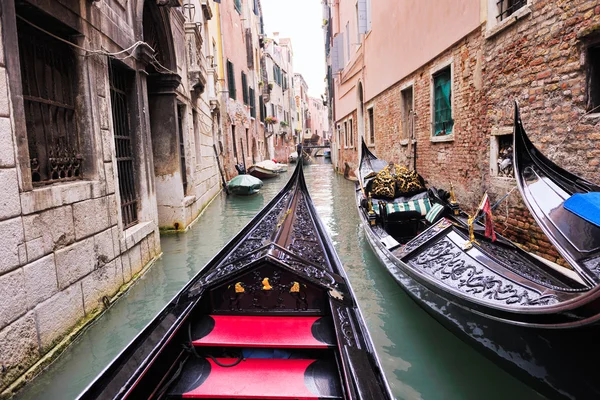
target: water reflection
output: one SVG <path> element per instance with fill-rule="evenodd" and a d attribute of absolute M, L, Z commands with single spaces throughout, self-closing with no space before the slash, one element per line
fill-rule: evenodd
<path fill-rule="evenodd" d="M 354 203 L 354 185 L 333 172 L 330 164 L 315 164 L 305 168 L 306 179 L 315 205 L 346 269 L 394 394 L 400 399 L 506 399 L 509 387 L 512 399 L 535 399 L 537 394 L 477 353 L 446 330 L 415 304 L 400 288 L 380 264 L 371 250 L 360 226 Z M 291 167 L 288 174 L 265 182 L 260 194 L 250 197 L 218 196 L 195 226 L 185 234 L 164 236 L 161 240 L 164 255 L 140 280 L 132 289 L 117 302 L 64 353 L 46 372 L 36 379 L 19 395 L 18 399 L 73 399 L 164 306 L 181 288 L 198 271 L 269 201 L 286 182 L 286 178 L 292 171 Z"/>

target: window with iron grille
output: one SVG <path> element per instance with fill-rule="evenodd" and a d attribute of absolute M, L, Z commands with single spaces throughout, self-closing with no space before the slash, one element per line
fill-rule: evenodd
<path fill-rule="evenodd" d="M 527 4 L 527 0 L 497 0 L 496 2 L 498 13 L 496 18 L 498 22 L 502 21 L 512 15 L 513 13 Z"/>
<path fill-rule="evenodd" d="M 235 8 L 238 13 L 241 14 L 242 6 L 242 0 L 234 0 Z"/>
<path fill-rule="evenodd" d="M 434 136 L 441 136 L 451 134 L 453 129 L 452 109 L 451 100 L 452 93 L 451 70 L 450 66 L 449 66 L 433 74 L 434 96 L 434 108 L 433 112 L 434 116 L 434 126 L 433 130 Z"/>
<path fill-rule="evenodd" d="M 136 224 L 138 221 L 138 199 L 136 185 L 135 160 L 133 149 L 133 134 L 131 126 L 129 107 L 130 95 L 133 84 L 132 73 L 125 68 L 113 62 L 110 65 L 109 73 L 112 115 L 118 177 L 122 219 L 124 229 Z"/>
<path fill-rule="evenodd" d="M 247 105 L 249 104 L 248 95 L 248 90 L 247 79 L 246 75 L 242 70 L 241 74 L 242 92 L 243 99 L 243 103 Z"/>
<path fill-rule="evenodd" d="M 232 62 L 228 60 L 227 61 L 227 74 L 229 97 L 233 99 L 237 98 L 236 97 L 236 92 L 235 77 L 234 66 Z"/>
<path fill-rule="evenodd" d="M 32 178 L 32 184 L 39 185 L 82 178 L 82 169 L 83 157 L 81 153 L 81 140 L 79 134 L 75 102 L 76 63 L 73 48 L 19 20 L 17 26 L 25 117 Z"/>
<path fill-rule="evenodd" d="M 256 116 L 255 97 L 255 93 L 254 89 L 250 87 L 249 90 L 249 97 L 250 113 L 251 117 L 255 118 Z"/>

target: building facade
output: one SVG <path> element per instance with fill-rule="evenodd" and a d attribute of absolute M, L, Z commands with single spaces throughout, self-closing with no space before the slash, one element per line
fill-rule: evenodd
<path fill-rule="evenodd" d="M 218 8 L 218 15 L 222 42 L 219 46 L 221 89 L 219 106 L 223 148 L 220 152 L 227 181 L 238 174 L 234 165 L 241 165 L 248 169 L 253 163 L 263 160 L 269 152 L 264 125 L 260 117 L 261 108 L 264 114 L 264 101 L 269 92 L 263 85 L 264 79 L 262 54 L 263 38 L 262 16 L 259 1 L 236 1 L 221 2 Z"/>
<path fill-rule="evenodd" d="M 308 86 L 302 75 L 299 73 L 294 73 L 294 92 L 296 105 L 297 123 L 295 129 L 295 134 L 298 135 L 298 140 L 303 141 L 308 129 L 309 123 L 309 109 L 308 90 Z"/>
<path fill-rule="evenodd" d="M 266 105 L 266 113 L 268 120 L 266 135 L 269 139 L 270 156 L 281 162 L 287 162 L 290 153 L 295 151 L 295 140 L 292 129 L 296 120 L 296 109 L 293 94 L 293 54 L 290 39 L 284 38 L 280 39 L 278 34 L 274 33 L 272 38 L 266 38 L 264 50 L 266 61 L 266 74 L 268 78 L 268 84 L 271 89 L 269 101 Z"/>
<path fill-rule="evenodd" d="M 323 99 L 309 96 L 308 103 L 309 103 L 310 125 L 311 137 L 316 139 L 317 143 L 323 145 L 327 143 L 331 135 L 329 130 L 328 111 L 328 107 L 323 103 L 325 103 Z"/>
<path fill-rule="evenodd" d="M 221 26 L 218 18 L 219 4 L 211 0 L 60 1 L 10 0 L 0 2 L 0 186 L 4 193 L 0 202 L 0 236 L 5 241 L 0 253 L 0 392 L 9 393 L 23 383 L 17 379 L 29 370 L 39 360 L 68 344 L 69 334 L 83 327 L 161 253 L 159 229 L 185 230 L 221 189 L 217 156 L 223 140 L 221 97 L 223 83 L 219 53 Z"/>
<path fill-rule="evenodd" d="M 430 185 L 447 188 L 453 183 L 460 203 L 469 211 L 474 209 L 486 191 L 494 201 L 516 186 L 511 165 L 512 126 L 515 100 L 520 102 L 524 124 L 535 144 L 556 162 L 594 181 L 600 176 L 599 159 L 595 150 L 600 144 L 595 95 L 598 86 L 595 69 L 600 11 L 595 1 L 551 2 L 540 0 L 507 1 L 481 0 L 462 0 L 458 2 L 442 2 L 432 9 L 421 2 L 373 2 L 366 0 L 341 2 L 326 2 L 325 14 L 330 16 L 325 33 L 328 38 L 326 51 L 329 67 L 329 92 L 334 110 L 332 117 L 334 165 L 340 171 L 355 171 L 359 159 L 362 139 L 381 158 L 404 164 L 418 171 Z M 549 259 L 562 262 L 536 225 L 515 191 L 496 212 L 497 230 Z"/>

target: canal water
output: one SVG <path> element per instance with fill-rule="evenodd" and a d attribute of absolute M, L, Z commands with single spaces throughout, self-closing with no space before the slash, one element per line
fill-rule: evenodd
<path fill-rule="evenodd" d="M 509 392 L 511 399 L 539 399 L 540 395 L 496 366 L 446 330 L 413 302 L 379 263 L 368 244 L 360 225 L 354 202 L 354 184 L 333 172 L 331 165 L 321 158 L 319 162 L 304 169 L 311 196 L 344 264 L 394 394 L 399 399 L 506 399 Z M 27 399 L 61 400 L 75 398 L 130 341 L 169 301 L 279 190 L 287 181 L 285 175 L 265 183 L 259 194 L 251 197 L 218 196 L 191 230 L 184 234 L 168 235 L 161 238 L 163 255 L 133 287 L 122 297 L 42 374 L 30 383 L 16 398 Z"/>

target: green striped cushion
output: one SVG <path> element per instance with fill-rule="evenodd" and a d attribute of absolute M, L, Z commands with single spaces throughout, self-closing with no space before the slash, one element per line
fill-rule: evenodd
<path fill-rule="evenodd" d="M 409 211 L 416 211 L 425 216 L 431 208 L 431 204 L 428 198 L 424 198 L 422 199 L 414 200 L 406 202 L 400 203 L 388 203 L 386 206 L 387 215 L 395 213 Z"/>
<path fill-rule="evenodd" d="M 380 208 L 379 203 L 377 203 L 373 202 L 372 205 L 373 210 L 378 216 L 380 213 Z"/>
<path fill-rule="evenodd" d="M 436 203 L 431 208 L 427 213 L 425 217 L 426 220 L 432 224 L 437 221 L 437 220 L 441 215 L 445 207 L 441 205 Z"/>

